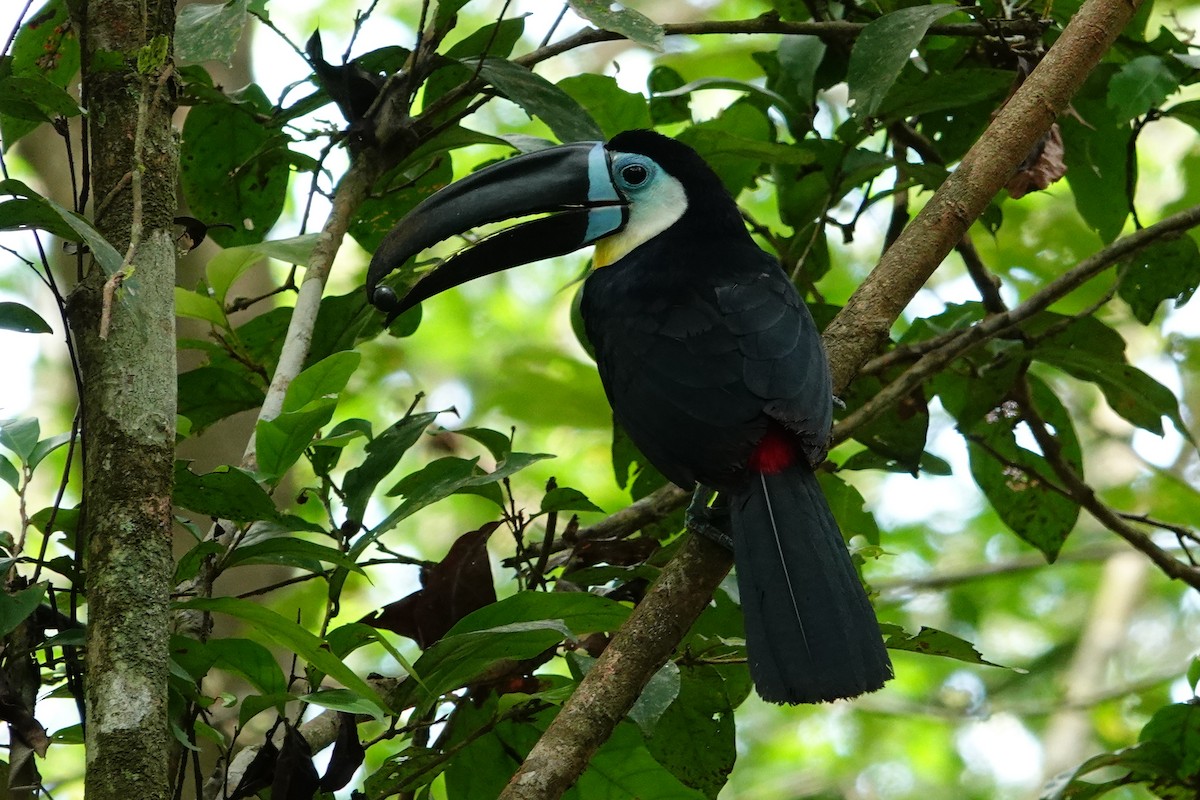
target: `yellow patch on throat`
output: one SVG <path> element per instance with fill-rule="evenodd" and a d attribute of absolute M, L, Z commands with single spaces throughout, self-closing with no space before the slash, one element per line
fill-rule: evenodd
<path fill-rule="evenodd" d="M 608 266 L 620 259 L 627 251 L 619 240 L 623 237 L 618 233 L 599 240 L 594 244 L 593 263 L 593 268 L 597 269 Z"/>

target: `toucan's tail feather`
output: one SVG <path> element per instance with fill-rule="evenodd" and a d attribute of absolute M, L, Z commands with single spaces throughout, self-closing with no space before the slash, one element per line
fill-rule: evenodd
<path fill-rule="evenodd" d="M 731 510 L 737 577 L 745 621 L 750 670 L 758 692 L 766 700 L 779 703 L 814 703 L 852 697 L 881 688 L 893 673 L 875 615 L 814 473 L 801 464 L 779 472 L 755 477 L 744 491 L 732 497 Z"/>

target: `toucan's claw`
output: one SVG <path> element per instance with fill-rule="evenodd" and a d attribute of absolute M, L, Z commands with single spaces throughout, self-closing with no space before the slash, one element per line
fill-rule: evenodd
<path fill-rule="evenodd" d="M 731 551 L 734 547 L 731 531 L 731 519 L 729 509 L 723 497 L 718 497 L 715 504 L 710 506 L 709 503 L 716 492 L 698 483 L 694 491 L 692 500 L 685 514 L 685 522 L 687 529 L 712 541 Z"/>

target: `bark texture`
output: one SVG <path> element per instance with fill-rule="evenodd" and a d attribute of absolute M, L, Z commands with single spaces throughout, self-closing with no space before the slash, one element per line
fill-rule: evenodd
<path fill-rule="evenodd" d="M 77 7 L 75 20 L 83 46 L 84 105 L 89 109 L 91 190 L 96 228 L 126 259 L 114 277 L 94 263 L 70 297 L 69 312 L 83 379 L 84 459 L 82 527 L 86 540 L 87 638 L 86 709 L 86 793 L 90 800 L 165 800 L 169 797 L 167 701 L 171 515 L 176 405 L 176 366 L 173 295 L 175 259 L 172 219 L 175 215 L 178 151 L 170 117 L 174 107 L 170 57 L 175 5 L 164 0 L 88 0 Z"/>

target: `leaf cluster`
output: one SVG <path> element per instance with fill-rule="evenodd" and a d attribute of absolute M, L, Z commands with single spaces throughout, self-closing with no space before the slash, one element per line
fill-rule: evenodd
<path fill-rule="evenodd" d="M 204 470 L 181 459 L 174 464 L 174 507 L 187 543 L 175 565 L 180 625 L 172 644 L 170 713 L 181 786 L 198 780 L 202 749 L 220 753 L 222 796 L 305 800 L 353 785 L 354 797 L 496 798 L 678 545 L 684 520 L 669 488 L 582 386 L 589 370 L 579 353 L 519 339 L 467 385 L 494 422 L 443 430 L 447 410 L 422 401 L 436 374 L 429 352 L 480 359 L 474 330 L 410 312 L 386 327 L 354 280 L 304 308 L 295 275 L 327 276 L 343 232 L 371 252 L 399 217 L 472 166 L 502 155 L 653 126 L 696 148 L 744 207 L 748 226 L 802 288 L 822 326 L 842 308 L 855 257 L 889 248 L 928 192 L 936 191 L 1039 59 L 1073 9 L 1070 2 L 1042 21 L 1003 4 L 844 6 L 835 20 L 824 3 L 788 4 L 746 26 L 754 36 L 700 56 L 660 51 L 672 36 L 723 32 L 663 24 L 612 4 L 571 0 L 572 12 L 595 27 L 536 46 L 522 17 L 489 18 L 482 2 L 428 2 L 408 20 L 414 40 L 327 62 L 319 32 L 310 37 L 294 82 L 277 98 L 255 83 L 230 92 L 205 65 L 228 61 L 247 26 L 277 29 L 264 2 L 235 1 L 182 8 L 174 44 L 176 98 L 188 111 L 180 133 L 181 253 L 213 240 L 200 280 L 174 290 L 176 314 L 201 332 L 178 339 L 200 364 L 178 375 L 179 440 L 189 442 L 259 408 L 247 461 Z M 1187 547 L 1197 541 L 1194 523 L 1091 486 L 1096 451 L 1137 430 L 1193 445 L 1188 398 L 1137 360 L 1130 332 L 1153 334 L 1200 286 L 1200 252 L 1184 221 L 1075 281 L 1055 283 L 1066 258 L 985 259 L 1020 252 L 1023 230 L 1044 235 L 1061 214 L 1080 257 L 1141 226 L 1138 147 L 1164 119 L 1200 127 L 1196 101 L 1176 101 L 1197 79 L 1193 54 L 1175 31 L 1147 29 L 1148 3 L 1056 125 L 960 246 L 970 298 L 906 319 L 842 398 L 840 437 L 821 482 L 857 561 L 872 575 L 898 550 L 931 563 L 946 543 L 872 512 L 864 500 L 889 474 L 974 485 L 1005 548 L 1031 547 L 1047 562 L 1069 557 L 1086 511 L 1173 575 L 1200 587 Z M 736 591 L 722 588 L 566 794 L 573 797 L 715 798 L 731 779 L 750 692 Z M 38 684 L 81 699 L 81 599 L 89 578 L 79 512 L 65 490 L 32 515 L 35 473 L 73 482 L 71 433 L 44 437 L 32 417 L 0 422 L 0 476 L 20 501 L 18 533 L 0 538 L 5 588 L 0 594 L 1 678 L 32 670 Z M 83 109 L 69 91 L 79 67 L 78 33 L 64 0 L 51 0 L 26 20 L 0 64 L 0 131 L 5 149 L 49 122 L 62 134 Z M 1092 797 L 1137 782 L 1168 798 L 1195 791 L 1192 703 L 1159 708 L 1133 748 L 1089 760 L 1051 797 Z M 944 631 L 897 611 L 883 630 L 903 669 L 939 681 L 962 664 L 976 665 L 999 697 L 1016 678 L 967 641 L 986 629 L 985 590 L 947 593 Z M 42 231 L 69 242 L 109 276 L 123 259 L 85 217 L 14 179 L 0 182 L 0 231 Z M 620 38 L 656 54 L 642 90 L 597 71 L 550 81 L 534 67 L 590 42 Z M 303 185 L 335 200 L 323 233 L 282 233 Z M 390 388 L 382 348 L 403 358 L 415 395 L 402 414 L 362 398 Z M 537 430 L 558 421 L 604 442 L 599 469 L 561 445 Z M 0 329 L 34 335 L 54 330 L 29 302 L 0 302 Z M 0 717 L 30 742 L 44 740 L 33 697 L 0 707 Z M 213 589 L 219 575 L 274 577 L 235 597 Z M 239 296 L 248 274 L 286 275 L 267 295 Z M 632 521 L 596 522 L 613 502 L 652 510 Z M 490 301 L 513 332 L 531 327 L 528 312 Z M 1036 217 L 1051 183 L 1072 208 Z M 1093 415 L 1123 420 L 1121 438 L 1098 435 Z M 1186 508 L 1197 491 L 1176 475 L 1169 497 Z M 411 262 L 392 278 L 400 292 L 429 266 Z M 952 459 L 938 442 L 939 426 L 957 439 L 966 458 Z M 1103 766 L 1126 774 L 1103 785 L 1081 780 Z M 212 633 L 211 615 L 241 623 L 236 634 Z M 518 112 L 520 121 L 503 134 L 494 119 Z M 317 770 L 312 754 L 333 747 L 327 768 Z M 38 273 L 62 307 L 52 270 Z M 132 278 L 119 302 L 141 303 Z M 321 118 L 335 106 L 346 124 Z M 166 55 L 150 48 L 147 70 Z M 1175 536 L 1174 550 L 1150 534 Z"/>

